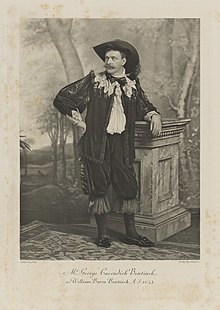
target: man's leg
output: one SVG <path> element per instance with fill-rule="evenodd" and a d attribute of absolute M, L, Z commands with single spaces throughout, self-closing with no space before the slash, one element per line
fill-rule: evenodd
<path fill-rule="evenodd" d="M 85 159 L 81 161 L 82 165 L 81 168 L 83 168 L 81 171 L 81 179 L 84 192 L 89 195 L 89 210 L 88 208 L 90 214 L 95 216 L 96 224 L 97 224 L 98 236 L 96 243 L 98 246 L 107 247 L 111 246 L 111 241 L 109 236 L 107 235 L 106 224 L 106 215 L 110 210 L 110 203 L 106 194 L 108 190 L 110 183 L 110 174 L 109 176 L 110 171 L 108 162 L 106 161 L 102 164 L 97 164 Z"/>
<path fill-rule="evenodd" d="M 138 234 L 135 225 L 135 221 L 134 214 L 139 211 L 139 203 L 136 198 L 138 188 L 135 174 L 133 166 L 134 165 L 128 166 L 125 164 L 124 155 L 124 144 L 123 135 L 115 135 L 110 138 L 111 152 L 111 178 L 112 184 L 118 198 L 118 199 L 114 208 L 114 212 L 123 214 L 126 232 L 126 239 L 129 244 L 134 244 L 139 246 L 148 247 L 155 245 L 149 240 L 145 237 Z"/>

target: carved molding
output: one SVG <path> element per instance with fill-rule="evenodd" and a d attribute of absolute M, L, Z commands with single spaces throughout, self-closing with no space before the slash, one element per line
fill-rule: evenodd
<path fill-rule="evenodd" d="M 135 125 L 135 146 L 138 147 L 152 147 L 155 145 L 159 147 L 160 145 L 158 142 L 161 140 L 177 137 L 178 139 L 182 131 L 184 131 L 185 127 L 190 121 L 190 119 L 163 119 L 162 122 L 162 130 L 160 136 L 156 137 L 151 134 L 150 130 L 150 126 L 149 122 L 143 121 L 137 121 Z"/>

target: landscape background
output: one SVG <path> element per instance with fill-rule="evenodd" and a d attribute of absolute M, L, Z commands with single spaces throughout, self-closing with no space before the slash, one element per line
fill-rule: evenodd
<path fill-rule="evenodd" d="M 78 223 L 89 221 L 87 210 L 87 197 L 81 193 L 79 178 L 79 165 L 77 149 L 76 145 L 81 133 L 74 129 L 67 119 L 57 112 L 52 103 L 56 94 L 63 86 L 84 76 L 92 69 L 98 72 L 103 70 L 103 64 L 92 49 L 93 46 L 106 41 L 118 38 L 128 41 L 135 45 L 140 55 L 142 70 L 140 77 L 141 84 L 148 97 L 158 108 L 163 118 L 190 118 L 191 120 L 182 137 L 180 147 L 180 166 L 179 173 L 180 185 L 179 189 L 180 203 L 187 208 L 199 208 L 200 120 L 200 63 L 199 46 L 200 28 L 198 19 L 22 19 L 20 26 L 20 116 L 21 205 L 21 223 L 27 223 L 35 219 L 42 220 L 46 222 L 67 223 Z"/>

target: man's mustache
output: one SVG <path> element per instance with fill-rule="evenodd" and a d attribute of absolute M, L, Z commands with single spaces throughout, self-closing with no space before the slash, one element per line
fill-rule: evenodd
<path fill-rule="evenodd" d="M 108 65 L 104 65 L 105 68 L 108 69 L 114 69 L 116 67 Z"/>

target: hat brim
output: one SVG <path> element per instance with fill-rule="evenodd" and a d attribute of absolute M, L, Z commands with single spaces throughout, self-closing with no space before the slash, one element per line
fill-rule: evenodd
<path fill-rule="evenodd" d="M 101 44 L 94 47 L 93 48 L 99 57 L 105 62 L 105 58 L 106 50 L 111 49 L 120 51 L 125 53 L 126 55 L 126 63 L 124 67 L 125 67 L 126 73 L 132 73 L 135 69 L 135 68 L 139 63 L 139 55 L 136 49 L 133 45 L 126 41 L 118 40 L 115 40 L 107 42 Z"/>

